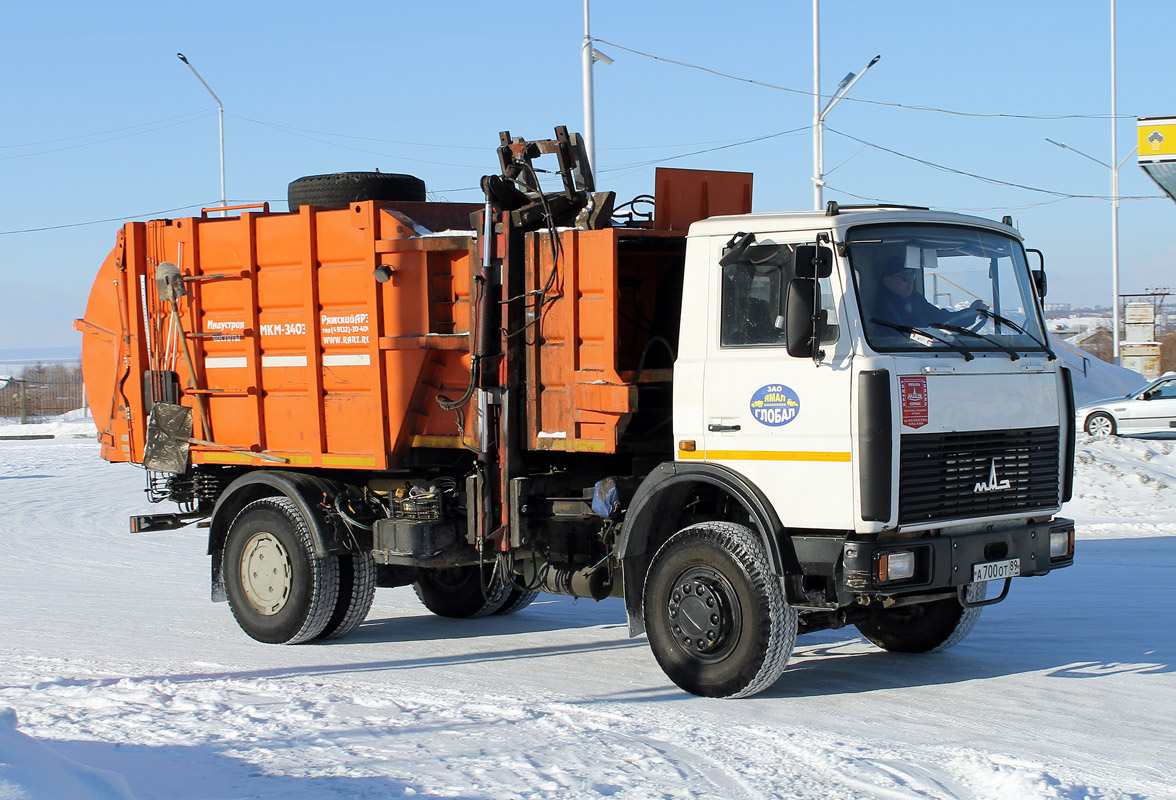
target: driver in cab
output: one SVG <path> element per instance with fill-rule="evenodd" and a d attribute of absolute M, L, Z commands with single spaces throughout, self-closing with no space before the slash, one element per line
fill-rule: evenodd
<path fill-rule="evenodd" d="M 915 290 L 919 270 L 906 267 L 904 258 L 898 257 L 884 263 L 881 274 L 881 289 L 878 293 L 874 317 L 883 322 L 915 328 L 924 328 L 934 324 L 959 325 L 968 321 L 974 322 L 979 315 L 978 309 L 986 307 L 982 300 L 977 299 L 967 308 L 960 311 L 950 311 L 939 307 L 928 301 L 921 292 Z"/>

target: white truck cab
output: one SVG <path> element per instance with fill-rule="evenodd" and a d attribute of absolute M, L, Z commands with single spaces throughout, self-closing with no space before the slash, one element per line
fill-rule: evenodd
<path fill-rule="evenodd" d="M 682 328 L 675 374 L 675 438 L 679 443 L 678 460 L 718 463 L 736 470 L 760 487 L 777 509 L 786 509 L 789 527 L 853 531 L 860 534 L 905 533 L 935 529 L 976 529 L 1046 517 L 1058 511 L 1066 481 L 1063 434 L 1071 418 L 1061 369 L 1049 347 L 1020 235 L 1008 225 L 973 217 L 914 209 L 871 209 L 769 214 L 711 219 L 693 225 L 688 244 Z M 819 278 L 818 345 L 809 348 L 808 306 L 797 308 L 813 284 L 796 260 L 816 254 L 830 263 Z M 911 294 L 903 299 L 886 286 L 900 272 Z M 788 342 L 788 325 L 801 326 L 801 342 Z M 911 310 L 895 309 L 902 302 L 918 304 Z M 877 427 L 889 428 L 880 442 Z"/>

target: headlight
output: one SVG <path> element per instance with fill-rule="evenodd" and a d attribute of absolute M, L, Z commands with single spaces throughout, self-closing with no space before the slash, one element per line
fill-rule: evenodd
<path fill-rule="evenodd" d="M 1074 551 L 1074 530 L 1062 530 L 1050 532 L 1050 548 L 1049 552 L 1051 560 L 1056 560 L 1071 557 Z"/>
<path fill-rule="evenodd" d="M 884 553 L 879 556 L 877 575 L 879 583 L 909 580 L 915 576 L 915 553 L 911 551 L 896 551 Z"/>

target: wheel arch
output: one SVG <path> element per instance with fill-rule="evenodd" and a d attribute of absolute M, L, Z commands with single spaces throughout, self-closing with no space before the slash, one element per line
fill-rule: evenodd
<path fill-rule="evenodd" d="M 1096 407 L 1086 410 L 1081 422 L 1081 427 L 1084 432 L 1088 432 L 1088 428 L 1091 421 L 1096 417 L 1104 417 L 1108 419 L 1111 425 L 1111 435 L 1117 434 L 1119 429 L 1119 420 L 1117 416 L 1110 408 L 1104 407 Z"/>
<path fill-rule="evenodd" d="M 631 637 L 645 630 L 642 600 L 644 583 L 654 552 L 671 536 L 682 528 L 684 499 L 701 488 L 719 492 L 736 501 L 746 513 L 763 546 L 773 573 L 782 577 L 800 576 L 801 572 L 798 560 L 788 537 L 782 535 L 784 527 L 772 504 L 758 487 L 742 475 L 724 466 L 709 463 L 689 464 L 666 462 L 649 474 L 639 487 L 629 505 L 615 549 L 623 564 L 624 595 Z M 790 603 L 798 600 L 798 591 L 791 580 L 784 580 L 786 598 Z"/>
<path fill-rule="evenodd" d="M 322 494 L 335 494 L 339 488 L 330 482 L 312 475 L 265 470 L 257 470 L 239 476 L 224 489 L 216 501 L 209 524 L 208 554 L 212 557 L 212 600 L 217 601 L 227 600 L 224 579 L 222 556 L 230 525 L 244 507 L 253 501 L 267 497 L 282 496 L 292 501 L 309 528 L 317 557 L 321 557 L 346 551 L 345 547 L 336 538 L 334 529 L 318 507 Z"/>

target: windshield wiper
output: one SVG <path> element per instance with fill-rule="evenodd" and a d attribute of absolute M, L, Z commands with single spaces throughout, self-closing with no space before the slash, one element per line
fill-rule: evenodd
<path fill-rule="evenodd" d="M 950 348 L 962 354 L 967 362 L 975 358 L 973 354 L 962 346 L 956 343 L 943 338 L 923 329 L 916 328 L 909 326 L 890 322 L 876 318 L 872 318 L 870 322 L 894 329 L 909 334 L 914 333 L 929 337 L 946 345 Z"/>
<path fill-rule="evenodd" d="M 1027 336 L 1034 342 L 1042 347 L 1048 355 L 1049 360 L 1056 360 L 1057 357 L 1047 343 L 1041 341 L 1031 334 L 1025 329 L 1011 320 L 985 307 L 978 307 L 973 310 L 998 322 L 1007 325 L 1022 334 Z"/>
<path fill-rule="evenodd" d="M 1016 350 L 1004 344 L 996 339 L 972 330 L 956 325 L 948 323 L 933 323 L 929 323 L 933 327 L 953 333 L 970 335 L 988 342 L 995 346 L 1007 354 L 1012 361 L 1020 360 L 1020 356 Z"/>

